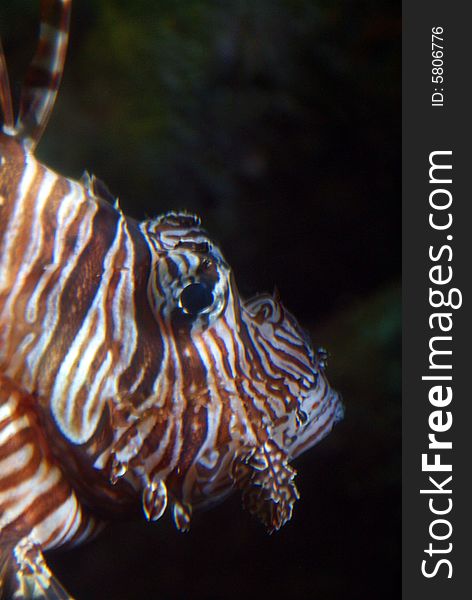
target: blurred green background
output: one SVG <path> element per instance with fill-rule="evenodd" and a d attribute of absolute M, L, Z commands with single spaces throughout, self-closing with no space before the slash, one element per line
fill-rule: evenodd
<path fill-rule="evenodd" d="M 64 79 L 53 117 L 38 150 L 39 158 L 63 174 L 78 178 L 85 168 L 103 179 L 128 213 L 139 219 L 174 208 L 197 212 L 233 267 L 243 296 L 277 287 L 284 302 L 310 332 L 314 341 L 330 350 L 329 378 L 345 399 L 347 417 L 326 440 L 296 461 L 302 498 L 289 525 L 270 537 L 240 508 L 237 496 L 206 513 L 196 514 L 189 535 L 177 534 L 167 515 L 156 527 L 143 523 L 115 524 L 94 542 L 79 549 L 52 556 L 50 562 L 66 586 L 81 600 L 152 598 L 163 600 L 185 599 L 284 598 L 328 600 L 400 598 L 400 4 L 388 1 L 308 0 L 84 0 L 73 2 L 71 41 Z M 39 1 L 11 0 L 0 3 L 0 29 L 16 94 L 35 45 Z"/>

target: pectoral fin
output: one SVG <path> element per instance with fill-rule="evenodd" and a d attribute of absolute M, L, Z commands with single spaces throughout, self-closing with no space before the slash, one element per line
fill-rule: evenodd
<path fill-rule="evenodd" d="M 7 553 L 1 548 L 2 558 L 0 562 L 0 599 L 5 600 L 74 600 L 72 596 L 66 591 L 54 576 L 48 567 L 40 548 L 25 537 Z"/>

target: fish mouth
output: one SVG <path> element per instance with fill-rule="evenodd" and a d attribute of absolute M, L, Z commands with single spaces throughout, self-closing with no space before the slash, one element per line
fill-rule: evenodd
<path fill-rule="evenodd" d="M 328 435 L 336 424 L 343 420 L 345 413 L 345 408 L 340 394 L 329 387 L 329 389 L 322 403 L 318 406 L 316 415 L 311 415 L 308 411 L 308 420 L 305 427 L 298 431 L 294 442 L 289 451 L 290 457 L 295 458 L 303 453 L 317 444 Z M 313 395 L 317 394 L 316 390 L 313 390 Z"/>
<path fill-rule="evenodd" d="M 343 420 L 345 416 L 345 405 L 343 401 L 341 393 L 335 392 L 336 393 L 338 397 L 335 410 L 334 413 L 334 424 L 335 424 Z"/>

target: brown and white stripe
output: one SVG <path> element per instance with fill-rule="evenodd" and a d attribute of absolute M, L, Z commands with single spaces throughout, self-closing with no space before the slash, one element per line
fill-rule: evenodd
<path fill-rule="evenodd" d="M 278 529 L 289 519 L 298 495 L 290 460 L 320 440 L 342 416 L 342 403 L 325 378 L 323 353 L 315 353 L 303 330 L 276 297 L 263 295 L 246 302 L 240 298 L 229 265 L 193 215 L 173 212 L 139 224 L 125 216 L 98 179 L 85 175 L 80 182 L 68 180 L 36 161 L 33 152 L 51 112 L 64 64 L 70 1 L 42 0 L 40 45 L 28 73 L 15 124 L 4 59 L 0 49 L 0 99 L 4 120 L 0 141 L 0 554 L 0 587 L 10 585 L 20 599 L 33 592 L 50 599 L 68 597 L 49 571 L 42 557 L 42 550 L 81 542 L 96 533 L 107 518 L 132 516 L 141 502 L 146 518 L 156 521 L 171 503 L 177 528 L 187 530 L 193 508 L 209 505 L 239 487 L 246 507 L 261 518 L 269 530 Z"/>

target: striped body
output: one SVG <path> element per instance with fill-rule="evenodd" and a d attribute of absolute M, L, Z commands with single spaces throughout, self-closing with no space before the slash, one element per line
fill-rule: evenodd
<path fill-rule="evenodd" d="M 73 542 L 80 543 L 93 534 L 97 527 L 96 520 L 84 511 L 73 488 L 65 477 L 52 452 L 47 438 L 38 418 L 34 398 L 26 395 L 3 376 L 1 382 L 0 433 L 0 528 L 5 539 L 15 539 L 19 534 L 23 537 L 28 537 L 44 549 L 53 548 Z"/>
<path fill-rule="evenodd" d="M 140 223 L 125 216 L 98 179 L 87 175 L 79 182 L 66 179 L 36 161 L 33 150 L 52 105 L 51 90 L 57 90 L 57 77 L 38 77 L 38 66 L 44 65 L 48 49 L 51 73 L 63 63 L 65 16 L 69 3 L 43 1 L 42 8 L 49 19 L 45 32 L 55 40 L 51 20 L 54 15 L 58 37 L 53 45 L 43 42 L 30 79 L 48 82 L 44 93 L 26 88 L 18 122 L 13 126 L 6 97 L 3 91 L 4 133 L 0 133 L 0 552 L 0 582 L 23 597 L 69 598 L 46 567 L 40 551 L 81 542 L 95 534 L 106 520 L 133 517 L 141 508 L 148 520 L 157 520 L 171 503 L 176 526 L 187 531 L 193 509 L 211 504 L 239 487 L 246 507 L 261 518 L 269 530 L 278 529 L 289 519 L 298 493 L 289 461 L 320 440 L 343 415 L 339 396 L 329 387 L 324 372 L 324 352 L 316 353 L 299 325 L 276 297 L 263 295 L 244 302 L 239 295 L 230 267 L 193 215 L 171 213 Z"/>

